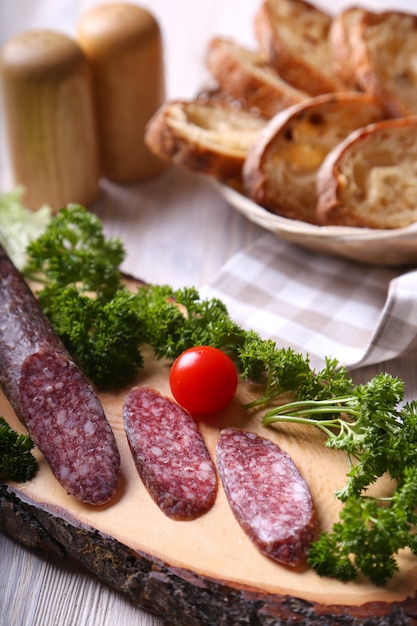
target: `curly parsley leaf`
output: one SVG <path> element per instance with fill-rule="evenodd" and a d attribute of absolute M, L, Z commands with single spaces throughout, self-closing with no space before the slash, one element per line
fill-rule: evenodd
<path fill-rule="evenodd" d="M 136 296 L 122 286 L 114 293 L 111 299 L 102 300 L 82 294 L 74 287 L 60 287 L 55 285 L 44 288 L 39 294 L 40 304 L 69 352 L 89 379 L 100 389 L 115 389 L 120 388 L 132 381 L 138 370 L 143 364 L 143 358 L 139 348 L 144 339 L 144 328 L 133 304 Z"/>
<path fill-rule="evenodd" d="M 126 255 L 122 244 L 118 238 L 105 238 L 100 219 L 80 205 L 68 205 L 57 213 L 40 236 L 29 244 L 27 251 L 29 258 L 24 271 L 26 276 L 47 285 L 51 284 L 62 287 L 75 286 L 81 291 L 92 291 L 99 297 L 110 297 L 119 287 L 121 283 L 120 265 Z"/>
<path fill-rule="evenodd" d="M 141 289 L 137 295 L 137 305 L 143 314 L 143 320 L 147 342 L 151 344 L 157 357 L 164 357 L 173 360 L 186 349 L 198 345 L 208 345 L 216 347 L 228 353 L 231 357 L 236 359 L 238 348 L 243 342 L 246 334 L 244 330 L 231 320 L 225 306 L 221 301 L 214 299 L 209 300 L 201 299 L 195 288 L 186 288 L 174 290 L 167 286 L 150 285 L 145 289 Z"/>
<path fill-rule="evenodd" d="M 3 417 L 0 417 L 0 477 L 18 482 L 24 482 L 32 478 L 35 474 L 38 467 L 38 463 L 31 451 L 34 446 L 31 436 L 18 433 L 10 427 Z"/>

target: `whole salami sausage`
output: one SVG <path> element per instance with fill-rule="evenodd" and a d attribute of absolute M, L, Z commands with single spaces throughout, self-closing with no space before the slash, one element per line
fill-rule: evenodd
<path fill-rule="evenodd" d="M 309 488 L 288 454 L 273 442 L 254 433 L 232 428 L 227 428 L 221 431 L 216 450 L 216 456 L 218 469 L 230 507 L 242 528 L 262 553 L 274 560 L 288 566 L 297 566 L 304 562 L 313 536 L 314 524 L 314 511 Z"/>
<path fill-rule="evenodd" d="M 115 495 L 119 478 L 120 458 L 112 430 L 105 416 L 103 408 L 92 386 L 77 367 L 61 342 L 20 273 L 16 269 L 4 249 L 0 245 L 0 385 L 18 417 L 26 426 L 34 442 L 39 448 L 57 479 L 70 495 L 85 503 L 99 505 L 106 503 Z"/>
<path fill-rule="evenodd" d="M 162 396 L 157 390 L 144 386 L 131 389 L 125 400 L 123 411 L 124 428 L 137 470 L 146 488 L 156 503 L 167 516 L 176 520 L 193 520 L 208 511 L 214 503 L 217 491 L 217 474 L 202 437 L 191 415 L 169 398 Z"/>

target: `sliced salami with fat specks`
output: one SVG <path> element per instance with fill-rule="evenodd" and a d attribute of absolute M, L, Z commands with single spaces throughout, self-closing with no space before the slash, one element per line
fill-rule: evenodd
<path fill-rule="evenodd" d="M 314 510 L 309 488 L 288 454 L 273 442 L 254 433 L 232 428 L 228 428 L 221 431 L 216 450 L 217 466 L 229 504 L 236 518 L 243 529 L 262 553 L 276 561 L 289 566 L 296 566 L 304 563 L 313 536 L 314 524 Z"/>
<path fill-rule="evenodd" d="M 176 520 L 192 520 L 207 512 L 214 503 L 217 491 L 217 474 L 202 437 L 191 415 L 169 398 L 162 396 L 157 390 L 145 386 L 133 388 L 126 398 L 123 410 L 124 428 L 138 473 L 154 501 L 167 516 Z"/>
<path fill-rule="evenodd" d="M 106 504 L 116 493 L 119 477 L 120 458 L 115 439 L 100 402 L 92 386 L 75 364 L 59 339 L 29 288 L 0 245 L 0 385 L 20 420 L 25 424 L 35 443 L 39 447 L 56 478 L 68 493 L 84 503 L 98 505 Z"/>

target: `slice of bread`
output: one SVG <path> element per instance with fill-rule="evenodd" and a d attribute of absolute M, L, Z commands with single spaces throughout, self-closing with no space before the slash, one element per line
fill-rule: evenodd
<path fill-rule="evenodd" d="M 317 188 L 318 196 L 317 213 L 320 223 L 327 225 L 338 225 L 386 229 L 402 228 L 417 221 L 417 115 L 403 118 L 383 121 L 355 131 L 329 153 L 320 168 L 317 177 Z"/>
<path fill-rule="evenodd" d="M 337 75 L 333 66 L 333 59 L 329 42 L 329 33 L 332 22 L 331 16 L 305 0 L 263 0 L 254 18 L 255 33 L 261 49 L 266 53 L 271 63 L 283 79 L 298 89 L 313 95 L 336 91 L 342 91 L 346 89 Z"/>
<path fill-rule="evenodd" d="M 148 123 L 145 135 L 145 141 L 150 150 L 159 157 L 177 164 L 187 169 L 213 176 L 236 187 L 240 187 L 242 166 L 249 148 L 266 123 L 264 119 L 216 100 L 212 101 L 177 101 L 169 101 L 157 111 Z"/>
<path fill-rule="evenodd" d="M 387 11 L 376 14 L 366 11 L 352 26 L 350 39 L 351 43 L 352 64 L 355 69 L 356 80 L 361 89 L 375 95 L 387 108 L 392 116 L 417 115 L 417 15 L 396 11 Z"/>
<path fill-rule="evenodd" d="M 384 112 L 372 96 L 353 92 L 317 96 L 277 114 L 267 125 L 255 141 L 247 156 L 243 170 L 244 189 L 247 195 L 258 204 L 279 215 L 312 223 L 317 223 L 316 208 L 316 176 L 318 168 L 329 151 L 355 129 L 384 118 Z"/>
<path fill-rule="evenodd" d="M 250 50 L 227 38 L 215 37 L 208 44 L 206 56 L 206 65 L 211 74 L 215 79 L 223 92 L 228 93 L 242 103 L 243 108 L 257 112 L 266 118 L 271 118 L 279 111 L 293 104 L 303 101 L 308 97 L 307 93 L 298 90 L 284 81 L 270 64 L 264 54 Z"/>
<path fill-rule="evenodd" d="M 329 41 L 331 52 L 334 62 L 335 71 L 346 86 L 354 90 L 362 90 L 357 83 L 355 68 L 353 64 L 353 52 L 351 39 L 353 27 L 362 17 L 368 11 L 361 7 L 357 6 L 349 6 L 342 10 L 334 16 L 329 32 Z"/>

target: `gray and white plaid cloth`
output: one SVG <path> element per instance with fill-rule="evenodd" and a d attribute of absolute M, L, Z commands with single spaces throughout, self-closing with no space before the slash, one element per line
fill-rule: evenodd
<path fill-rule="evenodd" d="M 199 291 L 203 297 L 219 297 L 227 306 L 230 316 L 243 327 L 255 330 L 263 337 L 273 339 L 278 346 L 289 347 L 308 355 L 313 368 L 321 368 L 326 356 L 334 358 L 351 369 L 388 360 L 417 349 L 417 272 L 367 265 L 319 254 L 286 242 L 270 233 L 266 233 L 247 249 L 237 254 L 228 261 L 210 284 Z"/>

